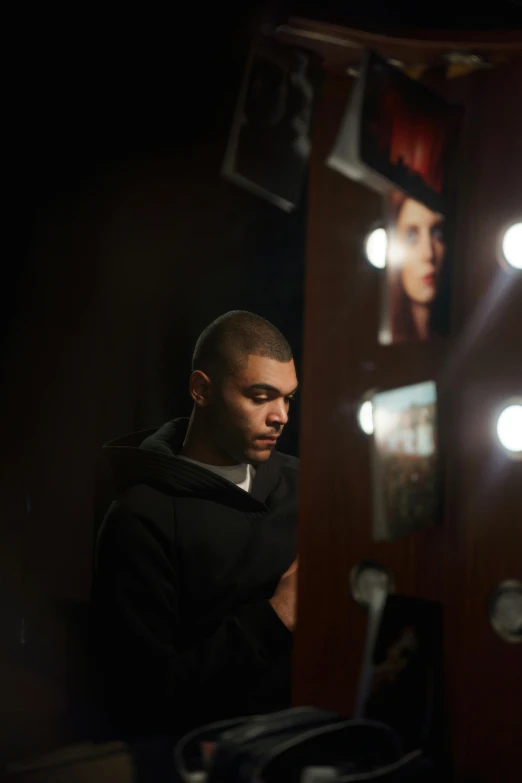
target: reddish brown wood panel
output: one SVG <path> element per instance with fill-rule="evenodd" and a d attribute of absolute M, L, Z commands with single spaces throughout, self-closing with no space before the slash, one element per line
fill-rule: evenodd
<path fill-rule="evenodd" d="M 497 262 L 497 241 L 505 226 L 522 219 L 522 106 L 513 87 L 522 80 L 522 62 L 470 79 L 461 186 L 462 196 L 458 219 L 456 284 L 458 295 L 455 311 L 459 331 L 444 367 L 444 381 L 451 399 L 448 427 L 452 435 L 448 451 L 448 482 L 452 482 L 446 517 L 444 558 L 447 691 L 453 729 L 454 756 L 463 780 L 519 781 L 519 750 L 522 739 L 522 644 L 505 644 L 490 630 L 487 617 L 488 596 L 498 582 L 507 578 L 522 579 L 522 462 L 508 458 L 498 443 L 495 432 L 497 408 L 514 395 L 522 396 L 522 274 L 505 272 Z"/>
<path fill-rule="evenodd" d="M 491 422 L 498 402 L 522 391 L 522 276 L 504 274 L 494 258 L 500 228 L 522 212 L 522 121 L 511 86 L 520 82 L 518 64 L 469 78 L 469 103 L 463 150 L 455 268 L 455 336 L 450 342 L 382 347 L 377 344 L 379 309 L 379 272 L 367 265 L 362 253 L 364 236 L 381 214 L 381 198 L 325 166 L 351 87 L 346 77 L 327 77 L 316 128 L 310 174 L 308 253 L 305 311 L 303 399 L 301 436 L 302 476 L 300 523 L 300 595 L 294 671 L 295 703 L 314 703 L 349 715 L 352 711 L 365 631 L 365 616 L 349 596 L 349 571 L 362 558 L 377 559 L 392 570 L 399 593 L 444 600 L 446 642 L 446 694 L 457 780 L 513 781 L 515 752 L 522 737 L 520 709 L 522 702 L 522 645 L 509 645 L 496 638 L 489 628 L 486 612 L 487 596 L 497 580 L 522 576 L 522 463 L 507 459 L 496 444 Z M 371 490 L 369 442 L 358 428 L 356 412 L 363 393 L 373 387 L 391 388 L 432 378 L 438 381 L 442 441 L 445 447 L 445 517 L 443 527 L 419 531 L 399 542 L 375 544 L 371 539 Z"/>
<path fill-rule="evenodd" d="M 382 201 L 377 195 L 323 165 L 331 149 L 350 90 L 347 79 L 328 79 L 318 120 L 310 179 L 308 251 L 302 429 L 301 564 L 300 625 L 296 641 L 297 652 L 295 669 L 296 697 L 299 702 L 319 701 L 347 713 L 351 712 L 356 676 L 361 657 L 365 615 L 350 599 L 348 581 L 349 569 L 361 558 L 375 557 L 389 567 L 396 577 L 398 591 L 436 597 L 440 589 L 440 570 L 437 565 L 443 532 L 435 528 L 392 545 L 371 543 L 371 501 L 369 440 L 359 430 L 356 413 L 364 392 L 374 387 L 396 386 L 427 379 L 435 375 L 446 346 L 441 344 L 383 347 L 378 345 L 380 272 L 369 266 L 362 253 L 365 235 L 382 216 Z"/>
<path fill-rule="evenodd" d="M 397 58 L 406 63 L 430 63 L 435 66 L 442 63 L 442 55 L 450 51 L 479 53 L 483 56 L 502 59 L 519 56 L 522 51 L 522 30 L 474 31 L 461 31 L 413 30 L 409 28 L 386 30 L 386 34 L 379 34 L 291 16 L 287 24 L 278 28 L 277 35 L 281 41 L 311 49 L 323 58 L 325 69 L 334 72 L 343 73 L 348 66 L 359 61 L 366 47 L 379 52 L 382 56 Z"/>

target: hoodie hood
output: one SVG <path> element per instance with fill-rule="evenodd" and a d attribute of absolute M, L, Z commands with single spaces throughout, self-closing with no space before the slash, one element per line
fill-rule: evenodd
<path fill-rule="evenodd" d="M 194 497 L 219 500 L 231 499 L 232 492 L 234 504 L 249 510 L 266 508 L 266 499 L 278 482 L 281 466 L 282 456 L 274 450 L 267 461 L 257 466 L 251 493 L 246 492 L 215 473 L 178 457 L 188 428 L 189 418 L 179 418 L 165 424 L 158 429 L 142 431 L 130 434 L 107 443 L 102 449 L 109 460 L 117 488 L 121 491 L 138 484 L 148 484 L 176 497 Z"/>

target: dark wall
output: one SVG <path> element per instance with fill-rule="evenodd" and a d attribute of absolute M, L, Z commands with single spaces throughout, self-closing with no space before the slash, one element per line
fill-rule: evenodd
<path fill-rule="evenodd" d="M 420 4 L 414 0 L 396 0 L 392 3 L 375 0 L 359 4 L 349 4 L 340 0 L 325 0 L 320 4 L 313 2 L 296 2 L 293 12 L 301 17 L 319 20 L 356 29 L 361 29 L 388 34 L 399 29 L 415 28 L 426 30 L 479 30 L 520 29 L 522 25 L 522 10 L 519 0 L 500 0 L 495 3 L 488 3 L 480 6 L 472 5 L 465 0 L 456 0 L 450 5 Z"/>
<path fill-rule="evenodd" d="M 105 440 L 191 412 L 187 390 L 193 344 L 202 328 L 220 313 L 233 308 L 251 309 L 272 320 L 289 337 L 300 365 L 302 294 L 304 278 L 305 206 L 290 216 L 219 178 L 219 173 L 250 36 L 260 17 L 246 14 L 218 27 L 210 19 L 186 52 L 165 48 L 146 57 L 140 50 L 130 57 L 120 49 L 102 53 L 98 47 L 66 59 L 50 46 L 24 85 L 25 114 L 19 116 L 17 255 L 11 261 L 3 289 L 2 459 L 0 545 L 0 611 L 3 635 L 0 650 L 0 760 L 59 745 L 77 735 L 75 704 L 71 705 L 81 672 L 81 614 L 76 610 L 89 596 L 94 531 L 111 496 L 110 481 L 99 451 Z M 296 453 L 298 446 L 298 413 L 291 423 L 283 449 Z"/>

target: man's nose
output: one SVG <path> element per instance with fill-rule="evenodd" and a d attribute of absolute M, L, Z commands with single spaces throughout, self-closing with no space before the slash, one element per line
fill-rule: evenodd
<path fill-rule="evenodd" d="M 285 402 L 283 400 L 279 401 L 275 401 L 268 414 L 268 423 L 271 425 L 278 424 L 279 426 L 283 426 L 287 423 L 288 419 L 288 413 Z"/>

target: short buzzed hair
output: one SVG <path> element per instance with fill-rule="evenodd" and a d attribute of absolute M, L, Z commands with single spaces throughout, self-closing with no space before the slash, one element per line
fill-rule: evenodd
<path fill-rule="evenodd" d="M 246 362 L 249 355 L 261 356 L 285 363 L 293 359 L 292 351 L 287 340 L 277 328 L 263 317 L 247 311 L 235 310 L 226 313 L 215 320 L 205 328 L 197 340 L 192 361 L 192 371 L 199 370 L 220 379 L 233 372 L 235 368 Z"/>

